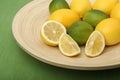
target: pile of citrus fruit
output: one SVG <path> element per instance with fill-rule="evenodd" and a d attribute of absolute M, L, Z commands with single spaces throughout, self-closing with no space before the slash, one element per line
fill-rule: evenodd
<path fill-rule="evenodd" d="M 68 2 L 64 0 L 52 0 L 50 4 L 49 5 L 49 9 L 50 15 L 47 19 L 43 24 L 40 31 L 41 38 L 47 45 L 52 46 L 58 46 L 62 54 L 66 56 L 76 56 L 80 54 L 81 52 L 80 46 L 86 45 L 85 46 L 85 54 L 90 57 L 94 57 L 100 55 L 103 51 L 105 48 L 105 46 L 110 46 L 115 45 L 120 43 L 120 4 L 119 0 L 108 0 L 110 1 L 104 0 L 95 0 L 95 1 L 92 5 L 91 2 L 88 0 L 72 0 L 70 4 L 66 3 Z"/>

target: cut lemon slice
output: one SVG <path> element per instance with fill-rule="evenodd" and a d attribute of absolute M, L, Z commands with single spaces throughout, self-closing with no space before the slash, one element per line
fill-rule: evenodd
<path fill-rule="evenodd" d="M 85 47 L 85 53 L 87 56 L 94 57 L 100 55 L 103 51 L 105 47 L 105 42 L 104 37 L 100 32 L 96 30 L 96 31 L 93 32 L 88 39 Z"/>
<path fill-rule="evenodd" d="M 40 33 L 42 40 L 48 45 L 53 46 L 57 46 L 59 41 L 59 39 L 61 35 L 61 34 L 66 33 L 66 29 L 65 29 L 64 25 L 56 21 L 52 20 L 48 21 L 47 21 L 42 25 Z"/>
<path fill-rule="evenodd" d="M 79 54 L 80 54 L 80 48 L 76 42 L 67 34 L 62 34 L 59 41 L 59 48 L 63 55 L 68 56 L 75 56 Z"/>

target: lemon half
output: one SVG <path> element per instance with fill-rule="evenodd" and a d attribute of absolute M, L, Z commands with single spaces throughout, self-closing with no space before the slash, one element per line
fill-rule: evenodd
<path fill-rule="evenodd" d="M 52 20 L 45 22 L 42 26 L 40 31 L 41 39 L 48 45 L 53 46 L 57 46 L 59 41 L 59 39 L 61 35 L 61 34 L 66 33 L 66 29 L 65 29 L 64 25 L 56 21 Z"/>

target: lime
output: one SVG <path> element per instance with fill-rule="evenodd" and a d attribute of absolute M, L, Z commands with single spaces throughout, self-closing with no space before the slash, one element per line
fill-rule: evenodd
<path fill-rule="evenodd" d="M 49 11 L 51 15 L 54 11 L 55 11 L 59 9 L 61 9 L 65 8 L 69 9 L 69 7 L 68 3 L 64 0 L 52 0 L 52 1 L 49 6 Z"/>
<path fill-rule="evenodd" d="M 91 10 L 89 11 L 84 15 L 83 20 L 84 21 L 88 22 L 90 24 L 95 28 L 98 23 L 104 19 L 109 17 L 107 14 L 99 10 Z"/>
<path fill-rule="evenodd" d="M 105 44 L 111 46 L 109 45 L 114 45 L 118 43 L 120 43 L 120 21 L 116 19 L 112 18 L 107 18 L 109 19 L 105 19 L 99 23 L 96 27 L 96 30 L 100 31 L 104 36 L 105 38 Z"/>
<path fill-rule="evenodd" d="M 67 29 L 67 33 L 80 45 L 84 45 L 86 42 L 89 36 L 93 31 L 93 27 L 91 25 L 86 22 L 82 21 L 77 21 L 79 22 L 75 22 L 75 23 L 71 25 L 71 27 Z"/>

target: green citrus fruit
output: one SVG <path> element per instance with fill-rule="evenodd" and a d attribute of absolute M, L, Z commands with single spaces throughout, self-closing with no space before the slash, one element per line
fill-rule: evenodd
<path fill-rule="evenodd" d="M 51 15 L 54 11 L 55 11 L 59 9 L 64 9 L 65 8 L 69 9 L 69 7 L 68 3 L 64 0 L 52 0 L 52 1 L 49 6 L 49 11 Z"/>
<path fill-rule="evenodd" d="M 79 22 L 75 22 L 75 23 L 71 25 L 71 27 L 67 29 L 67 33 L 80 45 L 84 45 L 86 42 L 89 36 L 93 31 L 93 27 L 91 25 L 86 22 L 82 21 L 77 21 Z"/>
<path fill-rule="evenodd" d="M 83 20 L 84 21 L 88 22 L 90 24 L 95 28 L 98 23 L 104 19 L 109 17 L 107 14 L 99 10 L 91 10 L 89 11 L 84 15 Z"/>

